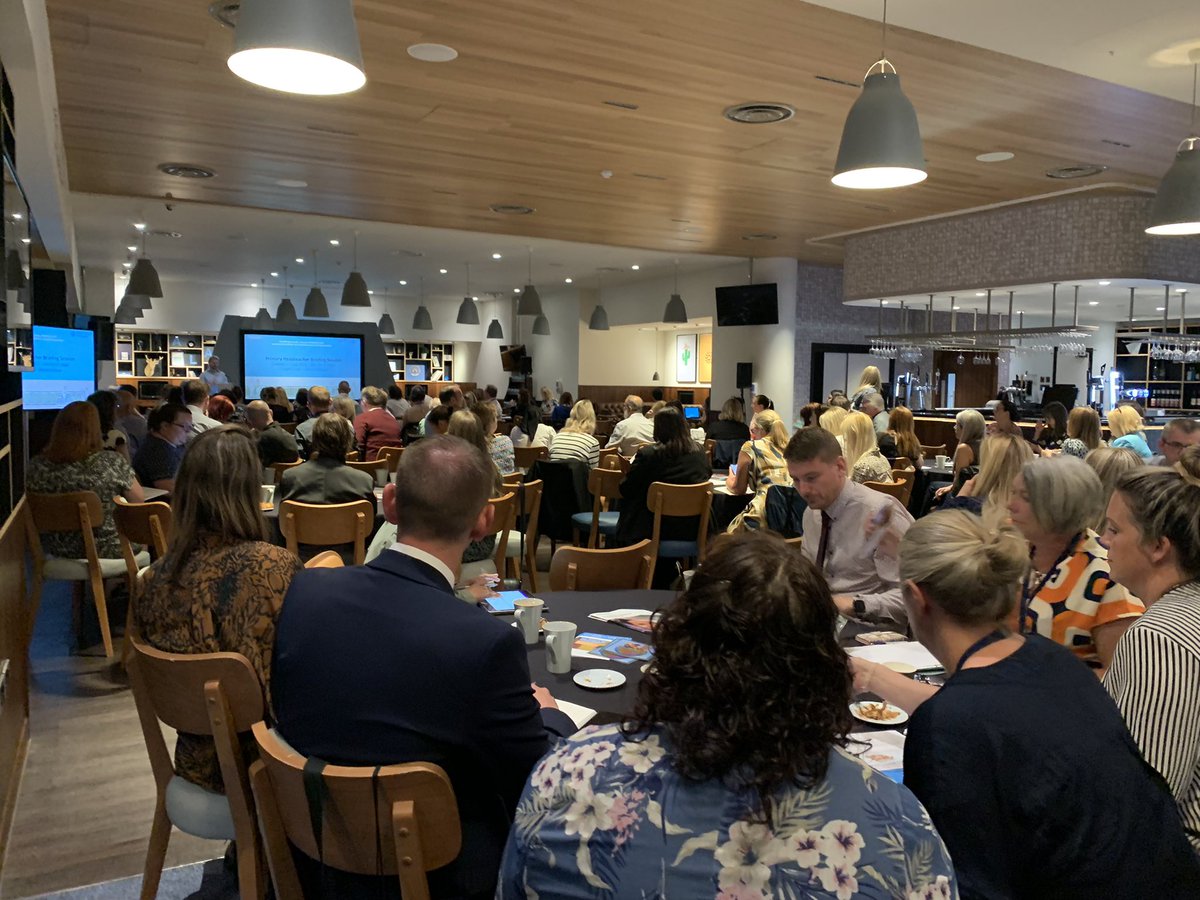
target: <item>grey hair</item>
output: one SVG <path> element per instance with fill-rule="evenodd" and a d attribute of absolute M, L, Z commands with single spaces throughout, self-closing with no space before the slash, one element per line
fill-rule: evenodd
<path fill-rule="evenodd" d="M 1128 473 L 1121 477 L 1116 487 L 1141 533 L 1143 544 L 1154 544 L 1165 538 L 1171 544 L 1179 569 L 1191 579 L 1200 578 L 1200 514 L 1200 453 L 1190 452 L 1185 454 L 1175 469 L 1152 467 Z"/>
<path fill-rule="evenodd" d="M 960 439 L 962 443 L 969 443 L 982 440 L 985 435 L 986 423 L 982 415 L 978 410 L 966 409 L 959 412 L 954 419 L 961 430 Z"/>
<path fill-rule="evenodd" d="M 1023 465 L 1021 472 L 1032 513 L 1038 524 L 1047 534 L 1060 535 L 1074 534 L 1093 528 L 1102 512 L 1105 499 L 1103 486 L 1096 472 L 1080 459 L 1064 455 L 1050 459 L 1035 459 Z"/>
<path fill-rule="evenodd" d="M 1176 418 L 1167 422 L 1163 429 L 1164 433 L 1168 431 L 1175 433 L 1190 435 L 1200 431 L 1200 420 L 1189 418 Z"/>
<path fill-rule="evenodd" d="M 860 403 L 860 409 L 862 405 L 869 404 L 873 407 L 877 408 L 882 411 L 886 408 L 886 403 L 882 394 L 877 391 L 870 391 L 864 395 Z"/>

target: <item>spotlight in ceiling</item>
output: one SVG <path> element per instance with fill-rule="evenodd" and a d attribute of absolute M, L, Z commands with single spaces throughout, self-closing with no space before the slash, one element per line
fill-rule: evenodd
<path fill-rule="evenodd" d="M 409 56 L 420 61 L 435 63 L 442 63 L 452 61 L 458 57 L 458 52 L 453 48 L 444 44 L 432 43 L 417 43 L 406 48 Z"/>
<path fill-rule="evenodd" d="M 993 163 L 1004 162 L 1013 159 L 1016 154 L 1006 151 L 994 151 L 979 154 L 975 158 L 977 161 L 985 163 Z"/>

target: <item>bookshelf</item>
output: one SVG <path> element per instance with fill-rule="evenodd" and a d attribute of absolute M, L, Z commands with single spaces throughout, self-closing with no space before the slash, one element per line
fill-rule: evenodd
<path fill-rule="evenodd" d="M 6 336 L 7 364 L 9 370 L 26 369 L 32 365 L 32 332 L 30 328 L 8 328 Z"/>
<path fill-rule="evenodd" d="M 1164 333 L 1163 325 L 1125 324 L 1116 326 L 1120 335 L 1115 342 L 1114 368 L 1122 374 L 1125 389 L 1143 389 L 1149 392 L 1143 404 L 1147 409 L 1159 409 L 1167 413 L 1195 416 L 1200 409 L 1200 362 L 1182 362 L 1154 359 L 1150 356 L 1150 341 L 1139 342 L 1136 335 L 1141 334 Z M 1188 321 L 1185 325 L 1185 333 L 1189 336 L 1200 335 L 1200 322 Z M 1175 332 L 1178 327 L 1175 323 L 1170 331 Z"/>
<path fill-rule="evenodd" d="M 118 377 L 128 379 L 180 380 L 200 377 L 207 359 L 215 349 L 216 333 L 183 333 L 140 331 L 121 329 L 115 333 L 114 358 Z"/>
<path fill-rule="evenodd" d="M 447 342 L 384 341 L 384 348 L 390 370 L 395 381 L 400 382 L 426 383 L 435 382 L 453 382 L 455 378 L 454 353 L 454 343 Z M 409 366 L 424 365 L 424 377 L 408 377 L 412 372 Z"/>

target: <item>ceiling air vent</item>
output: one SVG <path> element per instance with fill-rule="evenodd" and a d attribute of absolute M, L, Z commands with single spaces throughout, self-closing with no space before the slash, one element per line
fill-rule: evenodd
<path fill-rule="evenodd" d="M 216 174 L 213 170 L 200 166 L 178 163 L 164 163 L 157 166 L 159 171 L 171 176 L 192 179 L 202 179 L 213 178 Z"/>
<path fill-rule="evenodd" d="M 1073 179 L 1089 177 L 1099 174 L 1107 170 L 1108 166 L 1092 164 L 1078 164 L 1065 166 L 1047 170 L 1045 173 L 1046 177 L 1057 179 Z"/>
<path fill-rule="evenodd" d="M 735 105 L 725 109 L 723 114 L 728 120 L 745 124 L 772 124 L 788 120 L 794 116 L 795 110 L 786 104 L 755 102 Z"/>

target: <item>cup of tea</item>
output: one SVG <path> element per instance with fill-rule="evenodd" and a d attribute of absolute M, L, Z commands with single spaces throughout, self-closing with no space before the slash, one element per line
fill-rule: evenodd
<path fill-rule="evenodd" d="M 514 615 L 527 645 L 534 645 L 538 642 L 540 626 L 544 605 L 544 601 L 537 598 L 523 598 L 514 601 Z"/>
<path fill-rule="evenodd" d="M 945 467 L 949 465 L 950 459 L 947 455 L 936 455 L 936 463 L 938 467 Z"/>
<path fill-rule="evenodd" d="M 546 622 L 545 629 L 545 641 L 547 656 L 547 668 L 549 672 L 556 674 L 564 674 L 571 671 L 572 648 L 576 634 L 576 626 L 573 622 L 561 621 Z"/>

